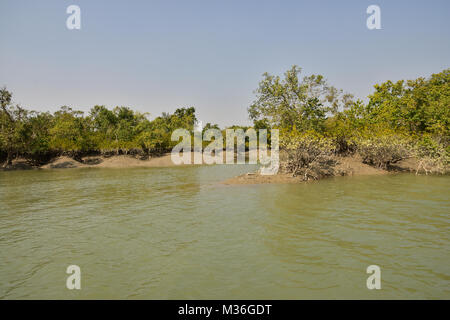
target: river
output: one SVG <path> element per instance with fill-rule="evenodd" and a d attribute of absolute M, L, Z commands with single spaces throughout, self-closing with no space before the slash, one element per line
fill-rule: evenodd
<path fill-rule="evenodd" d="M 34 170 L 28 171 L 0 172 L 0 298 L 5 299 L 241 299 L 450 299 L 450 177 L 392 174 L 379 176 L 341 177 L 303 184 L 241 185 L 222 185 L 220 181 L 251 170 L 247 165 L 223 165 L 167 168 Z M 66 285 L 66 267 L 74 264 L 81 268 L 81 290 L 67 290 Z M 381 290 L 368 290 L 366 267 L 377 264 L 381 270 Z"/>

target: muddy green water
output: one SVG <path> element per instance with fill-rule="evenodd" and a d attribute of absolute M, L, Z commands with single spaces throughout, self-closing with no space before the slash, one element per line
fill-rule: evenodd
<path fill-rule="evenodd" d="M 370 299 L 425 298 L 450 299 L 450 177 L 417 176 L 408 174 L 362 177 L 337 178 L 311 183 L 291 185 L 224 186 L 219 181 L 250 170 L 248 166 L 231 165 L 206 167 L 119 169 L 84 169 L 0 172 L 0 298 L 48 299 L 134 298 L 159 299 L 247 299 L 366 298 Z M 373 264 L 381 266 L 382 290 L 368 290 L 366 286 L 366 267 Z M 81 290 L 67 290 L 66 285 L 66 267 L 72 263 L 81 267 Z"/>

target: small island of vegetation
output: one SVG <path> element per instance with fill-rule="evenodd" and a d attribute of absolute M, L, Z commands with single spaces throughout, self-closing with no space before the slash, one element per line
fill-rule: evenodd
<path fill-rule="evenodd" d="M 345 157 L 351 157 L 366 165 L 383 170 L 398 169 L 397 164 L 406 159 L 415 159 L 407 168 L 416 172 L 443 174 L 449 173 L 450 143 L 450 68 L 427 78 L 396 82 L 388 81 L 377 85 L 366 103 L 329 85 L 322 75 L 300 76 L 301 68 L 294 66 L 281 77 L 265 73 L 256 92 L 256 99 L 248 109 L 249 115 L 255 129 L 280 129 L 281 173 L 305 180 L 315 180 L 328 176 L 348 174 L 339 165 Z M 13 103 L 11 92 L 4 88 L 0 92 L 0 160 L 3 169 L 23 168 L 25 163 L 27 168 L 43 167 L 62 155 L 84 165 L 96 164 L 92 157 L 128 156 L 140 160 L 158 157 L 171 150 L 178 142 L 170 140 L 174 129 L 183 128 L 193 132 L 197 120 L 194 107 L 176 109 L 173 114 L 164 113 L 150 121 L 148 115 L 123 106 L 111 110 L 103 106 L 96 105 L 86 114 L 66 106 L 53 113 L 31 111 Z M 219 127 L 208 123 L 202 130 Z M 249 127 L 233 126 L 244 130 Z"/>

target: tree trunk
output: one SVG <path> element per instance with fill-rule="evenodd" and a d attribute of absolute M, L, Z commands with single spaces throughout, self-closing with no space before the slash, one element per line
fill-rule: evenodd
<path fill-rule="evenodd" d="M 3 167 L 7 167 L 12 165 L 12 159 L 13 161 L 12 152 L 10 151 L 7 152 L 7 157 L 6 161 L 3 166 Z"/>

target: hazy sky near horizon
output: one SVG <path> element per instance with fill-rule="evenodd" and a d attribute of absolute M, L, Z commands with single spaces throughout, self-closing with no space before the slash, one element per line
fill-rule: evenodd
<path fill-rule="evenodd" d="M 317 1 L 216 0 L 164 1 L 44 0 L 40 1 L 0 0 L 0 86 L 5 86 L 13 92 L 15 102 L 33 110 L 54 111 L 64 104 L 86 112 L 96 104 L 112 107 L 119 105 L 129 106 L 138 111 L 150 113 L 152 118 L 164 111 L 172 112 L 178 107 L 195 106 L 199 120 L 222 125 L 249 124 L 247 108 L 255 98 L 254 92 L 264 72 L 280 75 L 294 64 L 301 66 L 304 75 L 315 73 L 323 74 L 331 84 L 364 99 L 373 91 L 373 85 L 386 80 L 410 79 L 439 72 L 450 67 L 450 0 L 415 1 L 409 0 L 383 1 L 367 0 Z M 81 8 L 81 30 L 66 29 L 66 8 L 74 3 Z M 381 30 L 370 30 L 366 28 L 367 6 L 377 4 L 381 9 Z"/>

